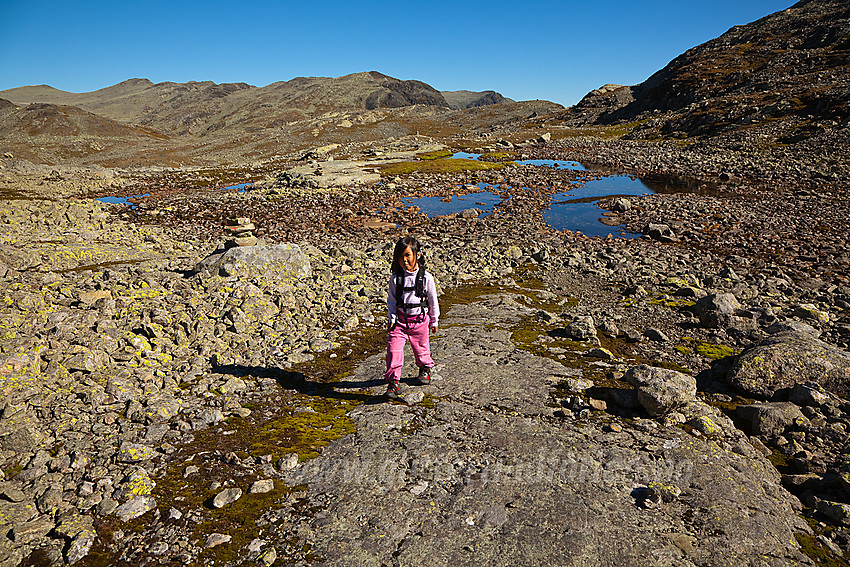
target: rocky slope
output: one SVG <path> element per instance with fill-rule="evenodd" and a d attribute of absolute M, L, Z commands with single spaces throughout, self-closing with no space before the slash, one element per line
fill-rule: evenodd
<path fill-rule="evenodd" d="M 20 106 L 35 103 L 64 107 L 63 114 L 96 115 L 104 121 L 114 121 L 129 129 L 118 144 L 114 134 L 78 119 L 75 129 L 57 130 L 53 136 L 49 125 L 32 132 L 13 121 L 3 124 L 2 153 L 8 152 L 34 163 L 81 165 L 94 163 L 110 166 L 241 163 L 273 158 L 319 145 L 366 142 L 420 133 L 445 137 L 459 133 L 459 123 L 486 130 L 496 123 L 514 122 L 533 114 L 548 114 L 562 106 L 538 101 L 517 104 L 493 92 L 473 93 L 466 91 L 448 94 L 460 110 L 454 110 L 442 94 L 423 82 L 398 80 L 373 71 L 336 78 L 299 78 L 258 88 L 243 83 L 221 84 L 202 82 L 153 84 L 145 79 L 134 79 L 90 93 L 68 93 L 45 86 L 16 88 L 1 93 Z M 476 108 L 499 107 L 487 113 L 473 113 L 465 108 Z M 22 109 L 19 114 L 34 113 L 34 109 Z"/>
<path fill-rule="evenodd" d="M 576 106 L 549 119 L 552 124 L 560 123 L 575 127 L 591 124 L 620 124 L 619 133 L 628 139 L 673 139 L 699 147 L 709 145 L 718 153 L 748 148 L 768 155 L 792 152 L 830 154 L 830 162 L 846 170 L 850 135 L 850 63 L 850 8 L 841 0 L 804 0 L 791 7 L 746 25 L 734 27 L 720 37 L 688 50 L 638 86 L 607 85 L 590 93 Z"/>
<path fill-rule="evenodd" d="M 0 176 L 1 384 L 5 404 L 0 415 L 0 560 L 5 564 L 143 564 L 165 561 L 191 565 L 381 563 L 431 564 L 459 556 L 487 564 L 543 563 L 680 564 L 813 564 L 816 554 L 840 563 L 850 548 L 848 473 L 843 453 L 850 424 L 850 402 L 843 398 L 850 368 L 850 278 L 837 241 L 798 236 L 785 256 L 767 257 L 748 233 L 761 216 L 772 216 L 771 232 L 814 213 L 826 202 L 791 193 L 754 208 L 750 194 L 643 196 L 616 210 L 630 226 L 650 225 L 641 240 L 593 239 L 546 229 L 541 212 L 559 187 L 588 178 L 586 172 L 511 166 L 496 171 L 398 175 L 379 186 L 297 183 L 281 170 L 242 193 L 199 186 L 210 171 L 139 171 Z M 405 386 L 403 405 L 381 401 L 382 303 L 391 242 L 408 229 L 425 242 L 429 266 L 439 279 L 445 316 L 434 346 L 438 364 L 432 386 Z M 476 211 L 430 219 L 401 200 L 424 191 L 446 196 L 481 182 L 497 184 L 504 198 L 492 215 L 478 219 Z M 266 243 L 222 254 L 219 245 L 225 219 L 250 214 Z M 72 197 L 170 185 L 129 209 Z M 847 231 L 843 203 L 824 219 L 831 239 Z M 334 162 L 312 162 L 315 179 L 331 173 Z M 538 144 L 539 157 L 566 157 Z"/>
<path fill-rule="evenodd" d="M 731 127 L 795 118 L 815 122 L 841 122 L 849 118 L 846 113 L 850 99 L 850 7 L 838 0 L 804 0 L 791 7 L 744 26 L 736 26 L 717 38 L 687 51 L 642 83 L 634 87 L 604 88 L 589 94 L 573 111 L 587 121 L 603 123 L 641 119 L 654 113 L 687 113 L 664 118 L 665 125 L 656 132 L 669 135 L 678 130 L 692 135 L 715 134 Z"/>
<path fill-rule="evenodd" d="M 470 91 L 443 91 L 441 92 L 451 108 L 457 110 L 502 103 L 505 102 L 514 102 L 504 97 L 500 94 L 493 91 L 474 92 Z"/>
<path fill-rule="evenodd" d="M 440 92 L 419 81 L 403 81 L 375 72 L 366 72 L 335 78 L 301 77 L 259 88 L 242 83 L 215 84 L 211 82 L 165 83 L 154 84 L 145 79 L 132 79 L 94 92 L 77 94 L 60 91 L 47 86 L 23 87 L 0 92 L 0 96 L 18 104 L 28 104 L 33 102 L 72 105 L 123 123 L 140 124 L 161 130 L 169 135 L 194 134 L 225 128 L 254 128 L 291 120 L 295 111 L 307 116 L 315 116 L 327 111 L 369 110 L 417 105 L 447 108 L 449 104 Z M 499 94 L 490 92 L 479 94 L 463 106 L 489 104 L 504 100 Z"/>

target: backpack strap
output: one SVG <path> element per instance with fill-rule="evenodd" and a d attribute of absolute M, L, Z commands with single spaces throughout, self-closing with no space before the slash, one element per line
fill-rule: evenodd
<path fill-rule="evenodd" d="M 424 292 L 424 271 L 421 267 L 417 270 L 415 284 L 411 287 L 404 286 L 404 282 L 405 278 L 403 274 L 396 274 L 396 289 L 397 307 L 405 310 L 418 307 L 422 309 L 423 315 L 428 305 L 427 299 Z M 416 297 L 420 301 L 409 303 L 404 302 L 404 292 L 413 291 Z"/>

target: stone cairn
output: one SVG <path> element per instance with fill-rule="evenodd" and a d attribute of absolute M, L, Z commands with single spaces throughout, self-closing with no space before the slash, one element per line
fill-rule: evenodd
<path fill-rule="evenodd" d="M 249 218 L 245 217 L 239 217 L 226 221 L 225 234 L 230 237 L 225 243 L 225 249 L 236 247 L 252 246 L 258 244 L 258 238 L 253 234 L 256 228 Z"/>

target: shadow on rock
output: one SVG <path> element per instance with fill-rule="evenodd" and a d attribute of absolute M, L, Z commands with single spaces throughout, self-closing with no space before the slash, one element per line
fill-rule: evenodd
<path fill-rule="evenodd" d="M 385 385 L 385 381 L 380 379 L 353 381 L 335 381 L 327 382 L 312 380 L 305 373 L 273 367 L 234 365 L 213 366 L 212 371 L 221 374 L 226 374 L 238 377 L 250 376 L 261 379 L 266 378 L 274 379 L 282 388 L 293 390 L 305 395 L 318 396 L 334 399 L 351 400 L 367 403 L 381 403 L 385 400 L 383 395 L 376 395 L 362 391 L 369 388 Z"/>

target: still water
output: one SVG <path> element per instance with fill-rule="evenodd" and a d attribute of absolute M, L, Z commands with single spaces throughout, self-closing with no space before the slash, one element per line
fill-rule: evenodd
<path fill-rule="evenodd" d="M 543 212 L 543 217 L 549 226 L 557 230 L 579 231 L 588 236 L 605 236 L 609 234 L 627 238 L 637 238 L 639 234 L 625 233 L 621 227 L 608 226 L 600 222 L 602 215 L 596 203 L 601 199 L 613 196 L 635 196 L 655 193 L 652 188 L 639 179 L 621 175 L 612 175 L 581 183 L 573 183 L 568 190 L 554 195 L 549 209 Z M 431 219 L 435 216 L 457 213 L 470 208 L 477 208 L 483 211 L 478 217 L 484 217 L 492 213 L 494 207 L 501 202 L 498 190 L 490 184 L 478 183 L 481 192 L 459 196 L 454 194 L 450 202 L 443 202 L 437 197 L 412 198 L 403 200 L 407 206 L 415 205 Z M 520 165 L 542 166 L 579 171 L 588 171 L 580 162 L 565 160 L 524 160 L 516 162 Z M 451 158 L 478 160 L 480 154 L 457 152 Z"/>

